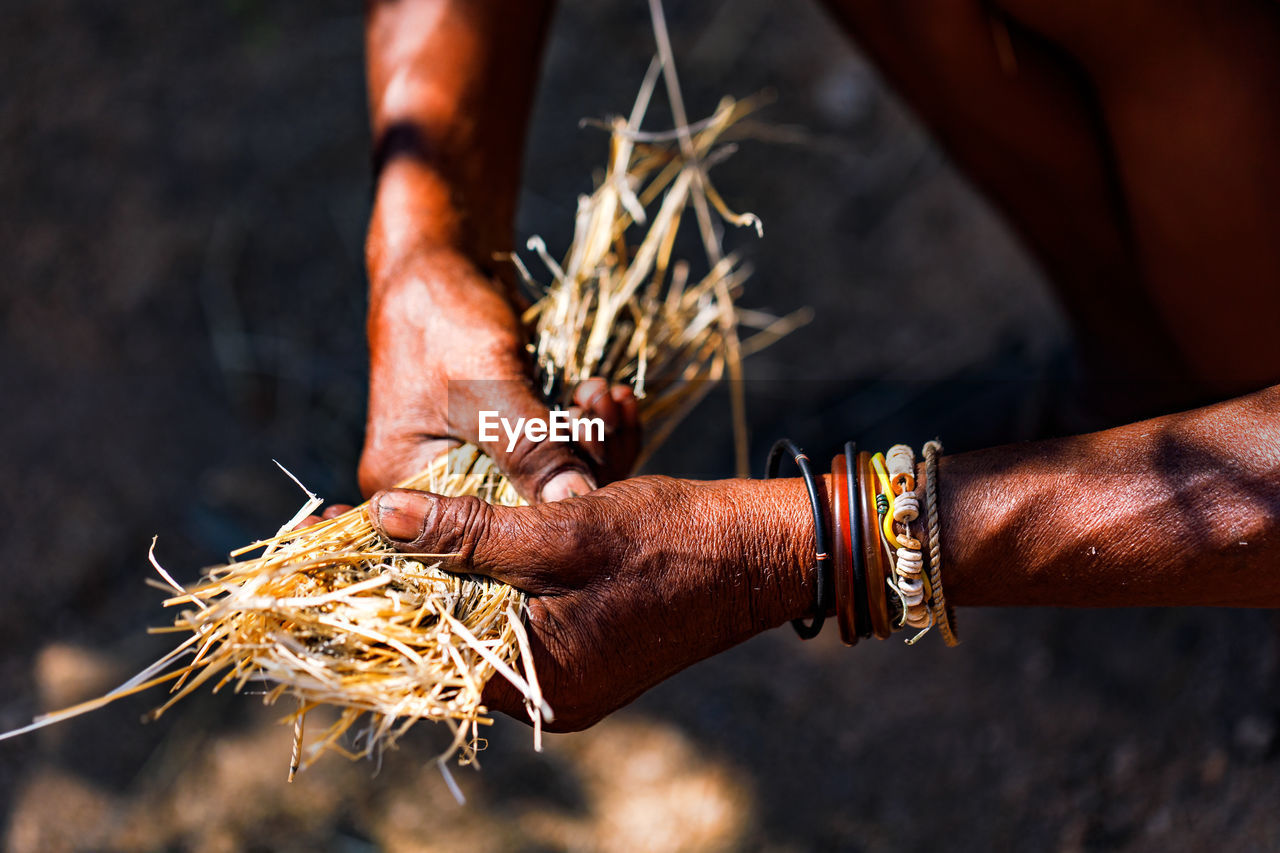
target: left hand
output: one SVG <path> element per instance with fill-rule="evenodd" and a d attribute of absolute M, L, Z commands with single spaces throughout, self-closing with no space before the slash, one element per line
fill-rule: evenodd
<path fill-rule="evenodd" d="M 581 497 L 525 507 L 496 507 L 474 497 L 447 497 L 407 490 L 387 490 L 373 497 L 368 510 L 372 522 L 399 550 L 457 555 L 444 561 L 446 570 L 490 576 L 528 592 L 528 624 L 536 671 L 545 696 L 556 715 L 552 730 L 568 731 L 586 728 L 674 673 L 769 628 L 811 612 L 814 595 L 812 583 L 813 527 L 801 480 L 699 482 L 651 476 L 619 481 Z M 484 695 L 486 705 L 519 718 L 525 717 L 522 698 L 500 677 L 490 680 Z"/>

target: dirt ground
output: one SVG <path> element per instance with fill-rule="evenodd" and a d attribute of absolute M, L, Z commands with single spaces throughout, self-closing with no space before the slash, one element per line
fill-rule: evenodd
<path fill-rule="evenodd" d="M 144 556 L 155 533 L 160 557 L 183 581 L 291 515 L 300 497 L 270 461 L 277 458 L 323 496 L 352 500 L 364 405 L 362 234 L 370 196 L 359 3 L 9 1 L 0 13 L 0 256 L 3 260 L 0 450 L 0 729 L 112 686 L 165 649 L 144 627 L 165 622 Z M 1280 644 L 1275 617 L 1262 611 L 961 611 L 962 647 L 888 642 L 844 649 L 832 630 L 809 644 L 780 629 L 675 677 L 588 733 L 552 737 L 537 755 L 526 727 L 506 720 L 493 727 L 481 772 L 458 771 L 468 804 L 456 805 L 431 761 L 442 735 L 422 725 L 379 767 L 329 757 L 288 785 L 289 732 L 253 696 L 203 695 L 148 726 L 138 720 L 158 697 L 140 697 L 27 738 L 0 743 L 0 836 L 7 851 L 343 851 L 1280 850 Z M 1007 231 L 814 5 L 746 0 L 671 4 L 670 20 L 692 112 L 709 113 L 721 93 L 777 92 L 766 131 L 718 172 L 729 200 L 764 219 L 764 241 L 737 237 L 757 270 L 743 303 L 780 312 L 811 304 L 816 321 L 750 363 L 754 460 L 784 433 L 822 456 L 850 435 L 877 446 L 941 435 L 951 451 L 1029 438 L 1088 421 L 1072 404 L 1073 341 L 1051 292 Z M 555 23 L 533 125 L 518 230 L 566 246 L 575 199 L 605 155 L 604 137 L 577 120 L 626 110 L 653 49 L 642 3 L 567 0 Z M 730 475 L 726 410 L 712 400 L 649 468 L 693 477 Z M 902 325 L 882 329 L 879 313 L 888 293 L 919 306 Z M 917 354 L 895 366 L 890 354 L 909 345 Z"/>

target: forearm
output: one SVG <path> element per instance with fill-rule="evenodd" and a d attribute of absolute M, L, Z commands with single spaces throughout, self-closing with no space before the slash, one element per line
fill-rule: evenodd
<path fill-rule="evenodd" d="M 1093 434 L 943 457 L 939 470 L 945 589 L 949 601 L 956 605 L 1133 606 L 1280 606 L 1280 387 L 1237 400 Z"/>
<path fill-rule="evenodd" d="M 943 580 L 948 603 L 961 606 L 1046 606 L 1069 607 L 1176 606 L 1280 607 L 1280 386 L 1234 401 L 1087 435 L 1007 446 L 941 458 L 938 475 Z M 745 565 L 759 592 L 753 618 L 758 631 L 813 612 L 815 542 L 812 517 L 801 479 L 751 482 L 735 492 L 743 503 L 742 520 L 725 552 L 747 555 L 727 562 Z M 754 535 L 767 544 L 754 548 L 744 543 Z"/>
<path fill-rule="evenodd" d="M 675 672 L 786 621 L 813 615 L 816 589 L 814 521 L 801 479 L 697 481 L 642 476 L 611 484 L 581 497 L 520 507 L 495 506 L 478 499 L 392 489 L 372 500 L 369 518 L 400 551 L 443 555 L 445 570 L 491 577 L 527 592 L 531 644 L 540 680 L 562 730 L 585 727 Z M 941 509 L 944 588 L 951 604 L 1075 606 L 1188 605 L 1280 606 L 1280 392 L 1279 388 L 1229 403 L 1092 435 L 944 457 L 937 478 Z M 523 698 L 494 680 L 485 701 L 510 713 L 521 712 Z"/>
<path fill-rule="evenodd" d="M 367 245 L 370 278 L 375 290 L 384 276 L 417 252 L 446 248 L 459 251 L 483 268 L 491 264 L 493 252 L 509 250 L 525 128 L 533 93 L 541 44 L 550 12 L 551 2 L 532 0 L 511 3 L 470 0 L 402 0 L 396 3 L 369 3 L 366 24 L 368 81 L 377 186 Z"/>

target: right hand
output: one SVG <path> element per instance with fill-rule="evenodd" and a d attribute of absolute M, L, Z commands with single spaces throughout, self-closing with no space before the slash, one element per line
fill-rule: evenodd
<path fill-rule="evenodd" d="M 472 496 L 451 497 L 410 490 L 389 490 L 373 498 L 367 510 L 370 521 L 398 551 L 445 554 L 441 566 L 447 571 L 491 577 L 527 592 L 528 626 L 534 669 L 556 717 L 551 730 L 570 731 L 585 728 L 671 675 L 760 632 L 811 612 L 814 602 L 812 559 L 815 548 L 812 517 L 805 487 L 800 478 L 703 482 L 648 476 L 618 481 L 580 498 L 526 507 L 492 506 Z M 484 705 L 520 718 L 525 716 L 523 697 L 502 678 L 494 677 L 485 685 Z"/>
<path fill-rule="evenodd" d="M 627 475 L 639 452 L 639 436 L 636 400 L 630 389 L 592 378 L 575 388 L 574 400 L 583 417 L 601 417 L 606 425 L 605 441 L 576 446 L 559 442 L 520 442 L 508 453 L 505 435 L 496 442 L 478 441 L 478 410 L 496 410 L 504 417 L 547 418 L 549 413 L 532 380 L 520 320 L 501 283 L 486 276 L 461 252 L 443 248 L 416 252 L 373 283 L 368 328 L 370 351 L 370 395 L 365 444 L 359 468 L 360 487 L 366 496 L 395 485 L 420 472 L 441 453 L 465 440 L 476 444 L 492 457 L 523 497 L 533 502 L 556 500 L 592 491 L 598 485 Z"/>

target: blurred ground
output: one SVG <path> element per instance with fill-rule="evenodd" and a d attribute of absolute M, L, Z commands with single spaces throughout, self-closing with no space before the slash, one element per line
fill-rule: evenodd
<path fill-rule="evenodd" d="M 299 497 L 269 461 L 279 459 L 324 496 L 352 499 L 364 404 L 362 232 L 370 194 L 358 3 L 107 3 L 10 0 L 0 12 L 0 168 L 3 353 L 0 363 L 0 511 L 4 561 L 0 616 L 0 729 L 20 726 L 36 713 L 101 691 L 164 650 L 143 628 L 162 623 L 158 593 L 144 586 L 146 544 L 158 532 L 160 557 L 183 581 L 292 514 Z M 808 645 L 779 630 L 674 678 L 587 734 L 552 737 L 540 756 L 519 723 L 494 728 L 482 773 L 459 772 L 469 805 L 456 806 L 431 762 L 440 734 L 417 731 L 380 768 L 329 758 L 287 786 L 289 735 L 252 697 L 202 696 L 150 726 L 137 721 L 155 697 L 137 699 L 0 747 L 0 834 L 8 851 L 113 850 L 1097 850 L 1280 849 L 1280 655 L 1274 618 L 1254 612 L 964 612 L 960 649 L 881 643 L 845 650 L 831 633 Z M 721 4 L 671 4 L 671 23 L 692 112 L 708 113 L 720 94 L 775 89 L 772 142 L 750 144 L 718 174 L 727 197 L 764 218 L 766 240 L 743 242 L 757 270 L 744 303 L 781 312 L 812 304 L 816 322 L 751 362 L 755 460 L 782 433 L 823 454 L 848 435 L 879 445 L 942 435 L 951 450 L 1031 437 L 1070 422 L 1071 341 L 1053 299 L 1021 251 L 867 67 L 811 5 L 729 0 Z M 576 121 L 626 109 L 653 48 L 642 3 L 569 1 L 557 16 L 532 132 L 518 232 L 566 245 L 575 197 L 604 156 L 603 136 Z M 725 410 L 710 403 L 650 467 L 673 474 L 729 475 Z M 881 329 L 875 311 L 889 292 L 920 306 L 902 325 Z M 914 359 L 891 369 L 890 352 L 918 341 Z"/>

